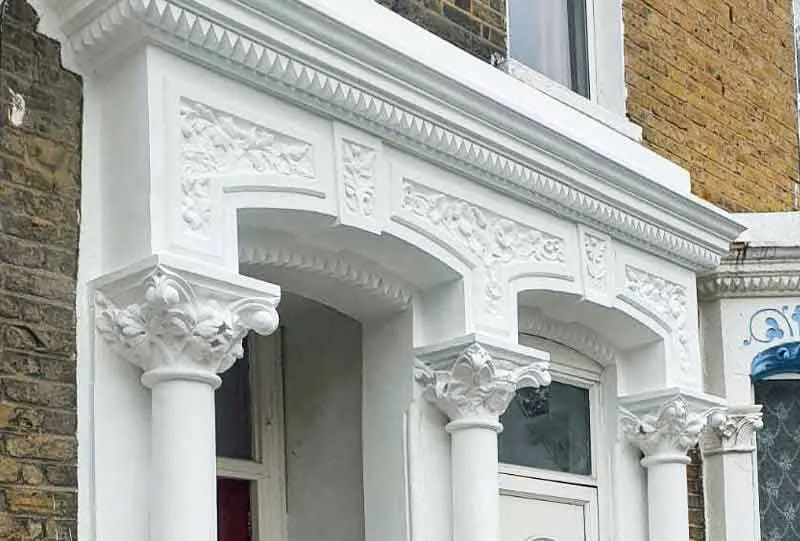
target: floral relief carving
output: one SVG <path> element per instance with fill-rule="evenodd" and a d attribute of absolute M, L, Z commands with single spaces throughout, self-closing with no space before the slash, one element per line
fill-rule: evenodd
<path fill-rule="evenodd" d="M 476 257 L 486 272 L 486 285 L 484 293 L 491 311 L 496 311 L 498 303 L 503 297 L 506 289 L 500 275 L 500 267 L 505 264 L 521 262 L 542 262 L 565 263 L 565 244 L 562 238 L 526 226 L 457 198 L 440 193 L 405 179 L 403 183 L 402 207 L 424 223 L 456 239 L 458 243 Z"/>
<path fill-rule="evenodd" d="M 761 405 L 736 408 L 727 408 L 712 412 L 708 418 L 708 435 L 705 439 L 704 452 L 710 455 L 728 452 L 751 452 L 755 450 L 755 433 L 763 427 Z"/>
<path fill-rule="evenodd" d="M 421 362 L 416 363 L 415 379 L 425 387 L 425 397 L 440 408 L 452 421 L 470 419 L 497 420 L 507 408 L 518 388 L 547 386 L 551 380 L 547 361 L 537 362 L 510 370 L 502 369 L 481 344 L 473 343 L 463 350 L 448 369 L 436 370 Z"/>
<path fill-rule="evenodd" d="M 600 290 L 605 289 L 605 281 L 607 273 L 607 253 L 609 249 L 609 239 L 600 237 L 587 232 L 583 236 L 583 247 L 584 251 L 587 275 L 591 278 L 594 288 Z"/>
<path fill-rule="evenodd" d="M 250 329 L 265 335 L 277 329 L 278 319 L 273 299 L 249 298 L 235 300 L 226 304 L 213 299 L 199 298 L 190 284 L 174 273 L 159 266 L 142 283 L 143 296 L 140 302 L 118 307 L 102 293 L 96 293 L 96 326 L 99 332 L 121 356 L 146 371 L 164 367 L 204 369 L 215 373 L 227 370 L 243 354 L 242 340 Z"/>
<path fill-rule="evenodd" d="M 351 213 L 369 218 L 373 216 L 375 209 L 376 186 L 375 182 L 376 170 L 377 152 L 373 149 L 346 139 L 342 143 L 342 178 L 346 208 Z"/>
<path fill-rule="evenodd" d="M 312 145 L 308 143 L 266 128 L 252 122 L 184 98 L 180 106 L 181 129 L 183 142 L 182 152 L 183 164 L 181 183 L 182 193 L 182 217 L 187 230 L 202 234 L 210 224 L 211 214 L 211 180 L 216 176 L 233 174 L 250 175 L 274 174 L 312 179 L 316 177 Z"/>
<path fill-rule="evenodd" d="M 688 375 L 690 370 L 689 349 L 689 335 L 687 331 L 688 307 L 688 293 L 685 287 L 650 273 L 631 266 L 626 266 L 625 273 L 626 280 L 625 285 L 625 292 L 642 306 L 651 311 L 664 321 L 670 328 L 677 341 L 681 369 L 684 375 Z"/>

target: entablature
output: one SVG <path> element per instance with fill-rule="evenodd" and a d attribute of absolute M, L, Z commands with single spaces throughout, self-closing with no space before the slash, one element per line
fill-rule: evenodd
<path fill-rule="evenodd" d="M 179 0 L 58 1 L 64 31 L 79 61 L 86 67 L 109 66 L 118 53 L 136 43 L 154 43 L 202 65 L 328 117 L 356 127 L 399 149 L 533 206 L 586 225 L 629 244 L 695 271 L 714 267 L 732 239 L 742 230 L 739 224 L 724 213 L 690 194 L 687 172 L 602 123 L 519 82 L 441 41 L 379 6 L 366 2 L 355 11 L 343 3 L 312 0 L 259 2 L 218 0 L 200 5 Z"/>

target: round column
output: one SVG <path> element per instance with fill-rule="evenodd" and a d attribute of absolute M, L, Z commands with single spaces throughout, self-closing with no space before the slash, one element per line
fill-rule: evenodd
<path fill-rule="evenodd" d="M 641 464 L 647 469 L 647 480 L 649 531 L 649 541 L 689 541 L 688 497 L 686 467 L 690 460 L 686 453 L 697 444 L 705 423 L 704 416 L 691 413 L 685 401 L 680 397 L 664 403 L 655 414 L 645 414 L 638 417 L 627 411 L 622 411 L 622 428 L 629 441 L 638 446 L 644 454 Z"/>
<path fill-rule="evenodd" d="M 498 538 L 500 520 L 499 515 L 498 445 L 497 436 L 503 426 L 498 422 L 462 419 L 448 424 L 446 428 L 451 435 L 451 449 L 453 509 L 454 517 L 458 517 L 453 524 L 454 539 L 460 541 L 475 541 L 494 540 Z"/>
<path fill-rule="evenodd" d="M 513 351 L 484 343 L 472 343 L 466 347 L 434 349 L 418 356 L 417 380 L 425 386 L 425 396 L 451 419 L 445 429 L 451 434 L 451 453 L 453 528 L 453 541 L 500 541 L 498 445 L 497 435 L 502 429 L 499 418 L 508 406 L 518 387 L 536 387 L 550 383 L 548 363 L 538 356 L 520 354 L 521 347 L 515 346 Z"/>
<path fill-rule="evenodd" d="M 97 330 L 121 356 L 143 369 L 142 383 L 151 390 L 151 462 L 150 541 L 215 541 L 217 536 L 215 423 L 214 392 L 222 382 L 217 373 L 225 371 L 242 355 L 242 339 L 251 329 L 264 335 L 273 332 L 278 323 L 275 307 L 278 301 L 278 289 L 266 283 L 261 290 L 239 286 L 240 277 L 232 275 L 229 281 L 192 275 L 192 282 L 173 271 L 159 265 L 145 276 L 142 282 L 117 296 L 125 301 L 135 300 L 120 308 L 103 294 L 97 294 Z M 130 283 L 127 276 L 122 282 Z"/>

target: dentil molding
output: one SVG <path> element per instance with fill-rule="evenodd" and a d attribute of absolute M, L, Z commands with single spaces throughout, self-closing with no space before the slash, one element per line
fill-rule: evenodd
<path fill-rule="evenodd" d="M 250 330 L 264 335 L 273 332 L 279 323 L 276 308 L 279 298 L 278 290 L 273 286 L 231 275 L 230 282 L 219 276 L 201 275 L 152 258 L 144 264 L 95 281 L 95 320 L 98 333 L 123 358 L 144 370 L 143 382 L 157 382 L 165 374 L 178 378 L 199 378 L 214 382 L 217 374 L 229 369 L 243 353 L 242 340 Z"/>
<path fill-rule="evenodd" d="M 710 456 L 728 453 L 750 453 L 756 450 L 755 439 L 755 433 L 763 427 L 761 405 L 722 408 L 709 414 L 708 424 L 703 441 L 703 454 Z"/>
<path fill-rule="evenodd" d="M 310 23 L 306 7 L 299 2 L 281 2 L 259 5 L 257 10 L 244 10 L 240 3 L 223 3 L 238 18 L 246 11 L 251 25 L 256 17 L 263 33 L 215 13 L 214 9 L 172 0 L 117 0 L 102 3 L 98 1 L 74 2 L 58 9 L 64 20 L 63 28 L 76 54 L 90 66 L 97 55 L 106 53 L 132 35 L 142 35 L 199 60 L 301 104 L 357 126 L 468 177 L 551 212 L 571 218 L 664 258 L 665 254 L 693 270 L 715 267 L 727 244 L 742 228 L 736 223 L 702 205 L 687 195 L 678 195 L 565 138 L 559 154 L 568 168 L 577 161 L 585 164 L 578 169 L 605 171 L 591 180 L 599 185 L 589 188 L 565 174 L 547 174 L 529 160 L 520 158 L 518 151 L 495 143 L 488 123 L 480 138 L 461 126 L 437 119 L 437 114 L 406 99 L 396 99 L 351 75 L 347 71 L 323 65 L 322 55 L 312 63 L 313 54 L 296 55 L 285 46 L 279 49 L 272 43 L 264 25 L 270 24 L 266 12 L 273 11 L 302 25 Z M 618 192 L 623 182 L 628 194 L 636 192 L 637 203 L 621 205 L 608 196 L 595 194 Z M 319 38 L 338 33 L 333 19 L 327 21 Z M 672 218 L 655 219 L 653 212 L 665 207 Z M 366 54 L 365 47 L 352 47 L 349 54 Z M 450 82 L 452 93 L 464 93 L 457 83 Z M 512 120 L 503 133 L 513 133 Z M 342 27 L 342 36 L 355 34 Z M 669 221 L 681 216 L 679 225 Z M 481 118 L 481 111 L 475 111 L 475 118 Z M 417 68 L 416 74 L 428 73 Z M 544 140 L 554 140 L 551 133 Z"/>
<path fill-rule="evenodd" d="M 478 423 L 499 429 L 498 419 L 505 411 L 519 388 L 547 386 L 551 383 L 548 354 L 534 349 L 514 344 L 503 345 L 491 339 L 474 335 L 436 346 L 418 349 L 416 353 L 415 380 L 424 387 L 424 396 L 443 411 L 454 424 Z"/>
<path fill-rule="evenodd" d="M 337 253 L 320 249 L 314 249 L 276 242 L 271 240 L 261 243 L 248 238 L 240 238 L 239 259 L 240 264 L 290 269 L 326 277 L 382 299 L 398 309 L 403 309 L 408 306 L 416 291 L 413 286 L 385 270 L 350 257 L 345 257 Z"/>
<path fill-rule="evenodd" d="M 618 360 L 618 353 L 616 348 L 593 330 L 578 323 L 569 323 L 546 316 L 540 308 L 522 307 L 519 312 L 518 328 L 519 332 L 528 334 L 556 342 L 572 349 L 605 366 L 616 365 Z"/>

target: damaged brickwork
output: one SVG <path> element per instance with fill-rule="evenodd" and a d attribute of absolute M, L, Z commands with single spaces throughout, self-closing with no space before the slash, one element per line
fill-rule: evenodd
<path fill-rule="evenodd" d="M 76 342 L 75 305 L 79 219 L 82 86 L 80 78 L 62 68 L 58 43 L 37 32 L 38 16 L 24 0 L 8 0 L 1 30 L 0 101 L 3 107 L 0 129 L 0 539 L 5 541 L 54 540 L 77 540 Z M 17 110 L 12 123 L 7 116 L 12 91 L 25 99 L 25 111 Z"/>

